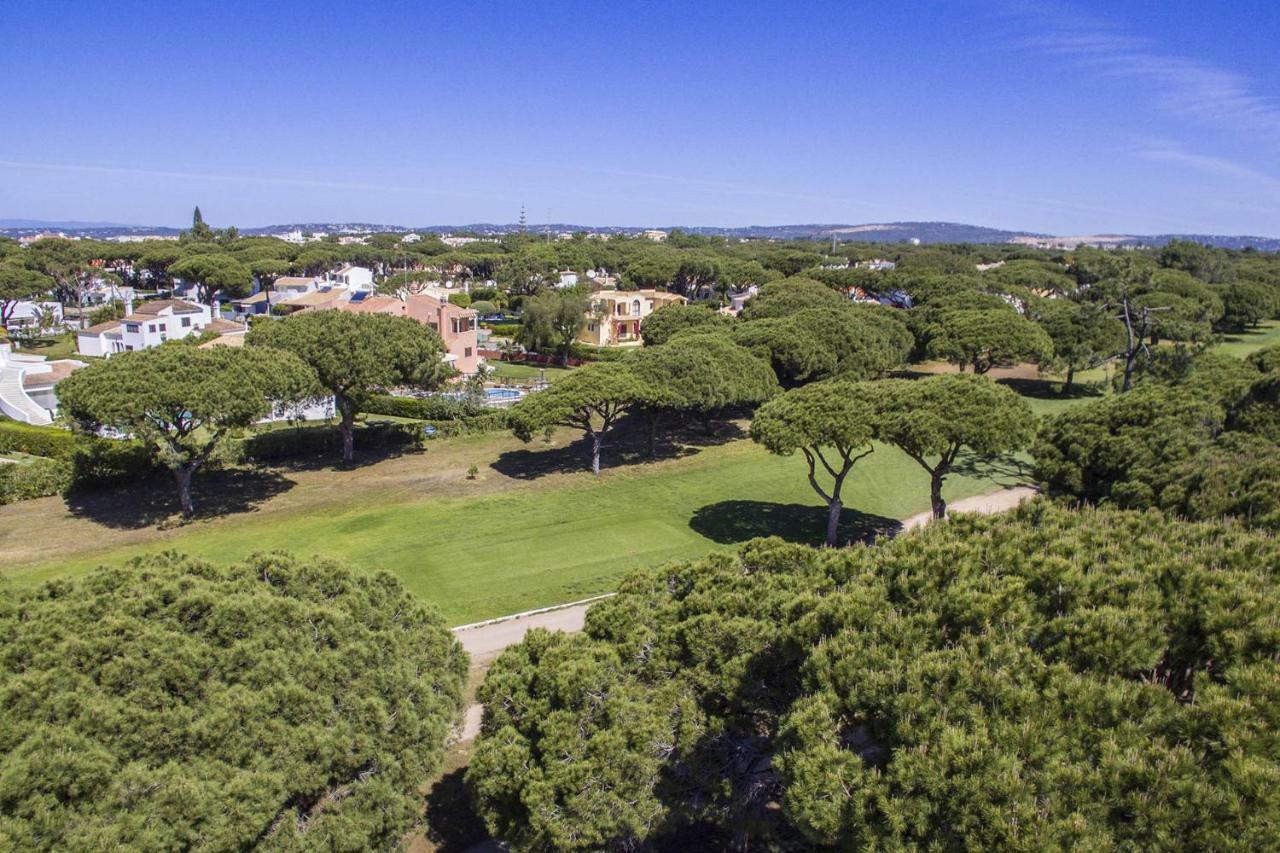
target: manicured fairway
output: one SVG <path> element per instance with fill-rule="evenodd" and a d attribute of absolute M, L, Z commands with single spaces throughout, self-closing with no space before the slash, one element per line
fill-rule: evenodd
<path fill-rule="evenodd" d="M 1274 345 L 1280 345 L 1280 321 L 1271 321 L 1261 324 L 1259 328 L 1249 330 L 1243 333 L 1226 335 L 1223 341 L 1215 346 L 1215 351 L 1243 358 L 1255 351 L 1264 347 Z"/>
<path fill-rule="evenodd" d="M 824 512 L 807 484 L 801 459 L 773 457 L 745 439 L 700 449 L 682 458 L 613 468 L 598 483 L 589 474 L 554 472 L 528 479 L 541 463 L 540 454 L 571 462 L 563 448 L 522 447 L 507 436 L 435 444 L 427 454 L 388 460 L 354 471 L 310 471 L 287 475 L 295 485 L 252 511 L 166 530 L 109 531 L 90 518 L 69 516 L 58 498 L 0 508 L 0 551 L 20 540 L 8 522 L 41 521 L 42 536 L 59 538 L 56 547 L 41 545 L 41 560 L 11 563 L 5 575 L 23 585 L 170 548 L 214 561 L 233 560 L 259 550 L 281 549 L 342 559 L 362 568 L 383 567 L 397 574 L 415 593 L 438 604 L 454 624 L 579 598 L 607 590 L 628 570 L 729 548 L 753 536 L 773 533 L 810 542 L 820 541 Z M 926 478 L 916 465 L 893 448 L 883 447 L 860 464 L 846 489 L 846 536 L 860 536 L 861 512 L 880 517 L 867 522 L 882 525 L 928 508 Z M 1016 471 L 983 469 L 982 476 L 953 476 L 947 486 L 952 499 L 992 490 L 1017 479 Z M 500 461 L 473 484 L 464 479 L 467 460 L 486 456 Z M 447 486 L 433 488 L 432 477 L 441 477 Z"/>

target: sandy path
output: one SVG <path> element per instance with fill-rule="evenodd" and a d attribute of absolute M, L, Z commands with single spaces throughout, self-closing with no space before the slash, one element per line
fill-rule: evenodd
<path fill-rule="evenodd" d="M 587 610 L 594 601 L 609 597 L 609 594 L 557 607 L 532 611 L 453 629 L 455 634 L 471 657 L 473 668 L 486 667 L 504 649 L 521 641 L 530 629 L 537 628 L 574 633 L 582 630 Z M 1012 487 L 994 493 L 957 500 L 948 506 L 948 513 L 996 514 L 1010 510 L 1036 494 L 1036 490 L 1029 487 Z M 465 709 L 463 726 L 455 733 L 457 742 L 463 743 L 474 739 L 479 734 L 483 711 L 482 705 L 474 704 Z M 932 513 L 927 511 L 902 520 L 902 530 L 909 530 L 928 524 L 932 519 Z"/>

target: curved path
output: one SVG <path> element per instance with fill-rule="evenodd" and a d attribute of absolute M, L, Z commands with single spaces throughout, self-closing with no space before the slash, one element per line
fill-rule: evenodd
<path fill-rule="evenodd" d="M 452 629 L 470 656 L 473 669 L 487 667 L 504 649 L 521 641 L 529 629 L 538 628 L 575 633 L 583 629 L 587 609 L 596 601 L 610 597 L 611 593 L 580 601 L 503 617 Z M 1037 493 L 1035 489 L 1028 487 L 1012 487 L 997 492 L 958 500 L 948 506 L 948 513 L 996 514 L 1010 510 Z M 462 743 L 474 739 L 479 733 L 483 710 L 481 705 L 473 704 L 466 709 L 461 730 L 456 733 L 456 741 Z M 902 530 L 910 530 L 927 524 L 933 519 L 930 511 L 908 517 L 902 521 Z"/>

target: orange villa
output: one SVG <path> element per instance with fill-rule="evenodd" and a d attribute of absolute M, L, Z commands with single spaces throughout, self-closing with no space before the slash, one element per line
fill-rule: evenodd
<path fill-rule="evenodd" d="M 476 374 L 481 362 L 478 352 L 477 330 L 478 326 L 478 313 L 470 308 L 464 308 L 423 294 L 405 294 L 401 296 L 375 295 L 359 300 L 336 300 L 314 307 L 321 309 L 328 308 L 356 313 L 378 313 L 409 317 L 434 329 L 442 337 L 448 353 L 446 360 L 456 369 L 466 375 Z"/>
<path fill-rule="evenodd" d="M 578 341 L 597 346 L 620 346 L 640 344 L 640 329 L 642 320 L 658 308 L 672 304 L 683 304 L 688 301 L 680 295 L 654 290 L 639 290 L 635 291 L 601 291 L 592 295 L 586 322 L 578 336 Z"/>

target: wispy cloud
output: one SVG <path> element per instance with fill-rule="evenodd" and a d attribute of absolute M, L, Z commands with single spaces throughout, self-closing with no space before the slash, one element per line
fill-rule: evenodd
<path fill-rule="evenodd" d="M 1174 164 L 1209 174 L 1248 181 L 1264 192 L 1280 192 L 1280 179 L 1252 167 L 1228 158 L 1190 151 L 1177 143 L 1166 140 L 1145 142 L 1133 151 L 1138 157 L 1153 162 Z"/>
<path fill-rule="evenodd" d="M 0 159 L 0 168 L 30 171 L 106 174 L 160 179 L 208 182 L 226 182 L 258 185 L 281 186 L 363 192 L 420 194 L 422 195 L 510 200 L 498 196 L 406 184 L 383 184 L 271 176 L 242 175 L 149 169 L 88 164 L 31 162 Z"/>
<path fill-rule="evenodd" d="M 1130 34 L 1105 19 L 1086 16 L 1068 5 L 1047 2 L 1010 4 L 1005 7 L 1012 17 L 1034 28 L 1035 34 L 1020 38 L 1022 45 L 1049 55 L 1061 56 L 1096 74 L 1136 81 L 1149 86 L 1154 103 L 1171 115 L 1218 126 L 1227 126 L 1259 136 L 1272 145 L 1280 144 L 1280 100 L 1263 93 L 1257 82 L 1244 74 L 1167 50 L 1151 39 Z"/>

